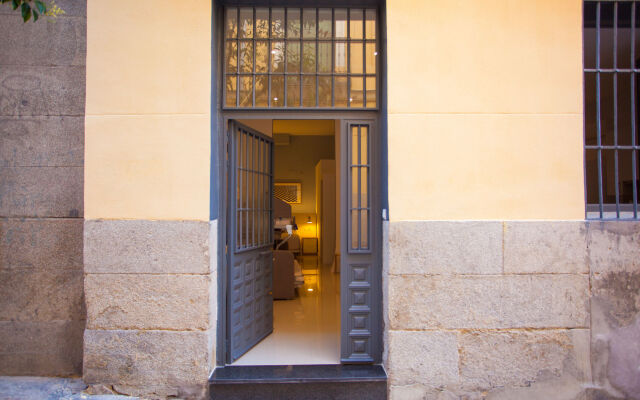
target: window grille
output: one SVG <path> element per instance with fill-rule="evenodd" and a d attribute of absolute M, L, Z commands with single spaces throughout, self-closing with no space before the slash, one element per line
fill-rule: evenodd
<path fill-rule="evenodd" d="M 586 219 L 638 219 L 638 202 L 640 183 L 639 155 L 640 147 L 638 131 L 640 96 L 637 77 L 640 72 L 640 8 L 637 1 L 598 1 L 586 0 L 584 4 L 584 102 L 585 129 L 584 134 Z"/>
<path fill-rule="evenodd" d="M 224 107 L 236 109 L 271 109 L 276 108 L 299 109 L 320 108 L 343 109 L 376 109 L 378 105 L 378 71 L 377 14 L 375 9 L 359 8 L 279 8 L 227 7 L 225 11 L 224 79 Z"/>

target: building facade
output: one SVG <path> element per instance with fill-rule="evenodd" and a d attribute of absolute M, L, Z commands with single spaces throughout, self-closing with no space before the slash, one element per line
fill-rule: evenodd
<path fill-rule="evenodd" d="M 640 223 L 637 215 L 640 150 L 637 133 L 635 48 L 638 11 L 635 2 L 451 0 L 364 2 L 325 4 L 153 0 L 58 2 L 68 12 L 55 23 L 23 24 L 7 7 L 1 11 L 0 68 L 1 214 L 0 299 L 0 375 L 81 375 L 88 385 L 104 385 L 122 394 L 203 398 L 216 389 L 208 384 L 213 370 L 225 366 L 226 270 L 226 122 L 240 111 L 248 119 L 273 111 L 240 109 L 226 105 L 225 10 L 231 7 L 358 7 L 377 10 L 377 102 L 375 112 L 380 177 L 368 190 L 376 195 L 381 213 L 371 219 L 372 257 L 369 268 L 371 337 L 370 362 L 385 366 L 389 399 L 640 399 Z M 345 122 L 360 112 L 328 106 L 326 110 L 278 110 L 280 118 L 317 118 L 316 112 L 340 114 Z M 617 63 L 624 34 L 631 43 L 626 66 Z M 617 108 L 630 107 L 629 125 L 618 115 Z M 18 49 L 14 43 L 24 34 L 34 39 Z M 593 66 L 585 58 L 595 50 L 598 55 Z M 607 143 L 606 129 L 615 133 L 615 142 Z M 605 55 L 607 39 L 614 43 L 611 55 Z M 613 96 L 605 96 L 611 74 Z M 589 142 L 592 125 L 598 138 Z M 628 131 L 629 143 L 617 139 Z"/>

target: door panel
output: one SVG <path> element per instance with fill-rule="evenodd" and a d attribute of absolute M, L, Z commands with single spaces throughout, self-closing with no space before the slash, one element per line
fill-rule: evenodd
<path fill-rule="evenodd" d="M 272 139 L 235 121 L 231 121 L 229 126 L 230 146 L 229 157 L 230 185 L 229 191 L 228 252 L 229 277 L 228 288 L 227 338 L 229 338 L 227 362 L 232 363 L 273 331 L 272 264 L 272 231 L 273 144 Z"/>
<path fill-rule="evenodd" d="M 380 334 L 381 289 L 379 279 L 381 268 L 381 237 L 382 233 L 380 201 L 380 162 L 379 147 L 374 144 L 379 142 L 374 122 L 370 120 L 347 121 L 343 122 L 341 144 L 341 244 L 341 363 L 366 363 L 379 362 L 381 353 Z"/>

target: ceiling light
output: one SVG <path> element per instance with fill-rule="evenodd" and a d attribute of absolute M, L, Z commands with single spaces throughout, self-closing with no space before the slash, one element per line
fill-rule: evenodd
<path fill-rule="evenodd" d="M 312 292 L 315 290 L 312 288 L 308 288 L 307 291 Z"/>

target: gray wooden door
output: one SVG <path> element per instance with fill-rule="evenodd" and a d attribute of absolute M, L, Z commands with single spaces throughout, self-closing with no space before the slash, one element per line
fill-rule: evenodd
<path fill-rule="evenodd" d="M 374 120 L 345 120 L 342 125 L 340 165 L 341 177 L 341 363 L 367 363 L 380 362 L 381 354 L 381 325 L 380 321 L 381 307 L 381 251 L 382 221 L 380 195 L 380 155 L 379 140 Z"/>
<path fill-rule="evenodd" d="M 229 264 L 227 310 L 228 363 L 236 360 L 273 331 L 272 264 L 272 233 L 273 139 L 235 121 L 231 121 L 229 127 L 230 142 L 229 161 L 229 180 L 228 263 Z"/>

